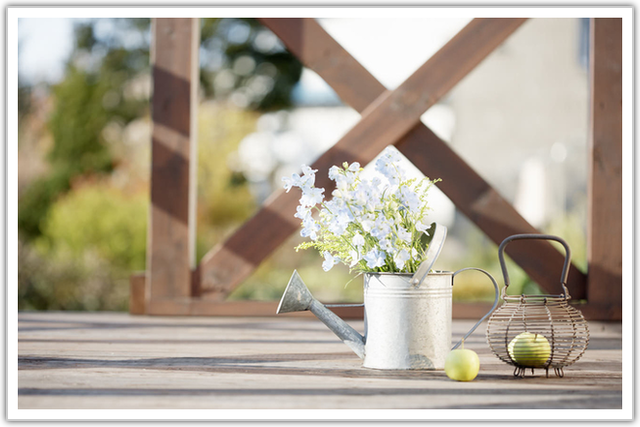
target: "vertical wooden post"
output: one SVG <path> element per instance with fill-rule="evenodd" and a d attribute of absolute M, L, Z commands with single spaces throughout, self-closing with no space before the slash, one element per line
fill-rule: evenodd
<path fill-rule="evenodd" d="M 588 228 L 587 233 L 588 269 L 587 297 L 591 306 L 597 307 L 602 319 L 612 319 L 621 318 L 622 296 L 622 18 L 596 18 L 591 20 L 590 81 L 591 87 L 590 172 L 588 196 Z"/>
<path fill-rule="evenodd" d="M 151 59 L 153 78 L 152 129 L 151 202 L 148 239 L 146 294 L 146 301 L 175 300 L 192 296 L 192 269 L 195 265 L 195 189 L 196 141 L 195 128 L 198 75 L 199 20 L 188 18 L 174 19 L 152 19 L 152 36 Z"/>

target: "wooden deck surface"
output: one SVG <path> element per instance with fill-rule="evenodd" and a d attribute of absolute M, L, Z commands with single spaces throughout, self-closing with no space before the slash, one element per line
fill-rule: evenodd
<path fill-rule="evenodd" d="M 620 323 L 590 322 L 591 340 L 585 355 L 575 364 L 566 368 L 564 378 L 546 377 L 541 369 L 523 379 L 513 377 L 513 368 L 497 359 L 487 347 L 483 325 L 465 342 L 480 355 L 481 370 L 474 382 L 462 383 L 449 380 L 442 371 L 381 371 L 362 368 L 361 361 L 318 320 L 283 316 L 266 318 L 226 317 L 153 317 L 111 313 L 26 312 L 19 314 L 18 409 L 47 408 L 119 409 L 146 408 L 180 409 L 185 408 L 353 409 L 472 408 L 605 408 L 618 409 L 622 407 L 622 328 Z M 474 322 L 458 320 L 453 322 L 454 340 L 458 340 Z M 363 321 L 349 321 L 351 325 L 362 331 Z"/>

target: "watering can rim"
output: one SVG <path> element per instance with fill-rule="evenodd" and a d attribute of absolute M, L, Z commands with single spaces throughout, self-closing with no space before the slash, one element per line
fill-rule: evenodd
<path fill-rule="evenodd" d="M 401 272 L 365 272 L 362 274 L 369 275 L 386 275 L 403 276 L 407 276 L 411 277 L 415 274 L 413 273 Z M 444 270 L 433 270 L 428 274 L 431 275 L 446 275 L 453 274 L 453 272 L 452 271 Z"/>

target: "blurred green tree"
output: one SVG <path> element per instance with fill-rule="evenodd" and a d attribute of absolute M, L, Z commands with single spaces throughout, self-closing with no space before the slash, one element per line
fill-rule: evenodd
<path fill-rule="evenodd" d="M 300 78 L 302 71 L 302 65 L 297 58 L 288 52 L 278 38 L 255 19 L 229 19 L 207 18 L 202 20 L 201 29 L 201 70 L 200 77 L 206 96 L 219 99 L 228 98 L 241 108 L 266 111 L 291 107 L 291 91 Z"/>
<path fill-rule="evenodd" d="M 47 134 L 40 135 L 39 143 L 25 144 L 20 157 L 46 152 L 46 167 L 41 169 L 41 178 L 26 183 L 19 199 L 19 310 L 126 310 L 128 298 L 128 277 L 132 271 L 144 269 L 148 199 L 147 176 L 138 170 L 149 153 L 136 141 L 144 140 L 149 127 L 149 101 L 151 89 L 149 50 L 151 39 L 149 19 L 96 19 L 77 21 L 74 31 L 74 48 L 67 62 L 63 80 L 47 88 L 52 106 L 46 122 Z M 226 159 L 246 134 L 254 130 L 259 111 L 290 107 L 290 90 L 300 78 L 302 66 L 269 31 L 253 19 L 202 19 L 201 24 L 201 46 L 200 95 L 205 98 L 199 115 L 198 192 L 198 247 L 200 255 L 229 233 L 255 210 L 255 202 L 244 178 L 228 168 Z M 19 97 L 20 122 L 27 128 L 32 125 L 30 118 L 43 117 L 44 91 L 38 87 L 38 103 L 31 105 L 33 90 L 27 81 L 21 79 Z"/>
<path fill-rule="evenodd" d="M 103 135 L 103 131 L 108 123 L 116 121 L 124 125 L 148 113 L 149 103 L 145 97 L 128 96 L 127 86 L 135 77 L 149 73 L 150 19 L 111 18 L 78 21 L 75 27 L 75 46 L 66 64 L 66 72 L 63 80 L 51 88 L 55 106 L 48 123 L 54 143 L 48 154 L 49 173 L 29 186 L 21 196 L 19 202 L 18 228 L 22 239 L 31 240 L 43 234 L 43 225 L 53 202 L 70 188 L 74 179 L 88 175 L 110 173 L 118 162 Z M 290 91 L 301 76 L 302 66 L 283 46 L 276 36 L 253 19 L 206 18 L 201 22 L 201 86 L 206 97 L 227 99 L 238 107 L 257 110 L 268 110 L 290 107 Z M 20 91 L 20 109 L 27 112 L 29 89 L 27 85 Z"/>
<path fill-rule="evenodd" d="M 101 174 L 110 172 L 113 168 L 114 159 L 102 135 L 103 128 L 113 119 L 126 123 L 144 114 L 148 108 L 148 102 L 137 99 L 128 99 L 122 96 L 124 84 L 134 76 L 148 69 L 148 48 L 142 43 L 138 46 L 127 47 L 116 37 L 97 38 L 95 34 L 99 20 L 78 23 L 75 28 L 75 47 L 66 64 L 65 78 L 50 89 L 55 105 L 48 121 L 48 127 L 54 142 L 47 156 L 51 167 L 49 173 L 29 186 L 19 201 L 18 225 L 21 236 L 29 240 L 42 235 L 44 222 L 55 199 L 70 188 L 73 179 L 86 174 Z M 113 32 L 123 37 L 128 32 L 140 30 L 141 20 L 114 19 L 114 26 L 119 30 Z"/>

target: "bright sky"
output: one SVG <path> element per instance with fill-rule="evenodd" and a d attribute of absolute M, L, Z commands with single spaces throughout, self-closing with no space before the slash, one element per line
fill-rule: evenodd
<path fill-rule="evenodd" d="M 321 25 L 388 88 L 395 88 L 469 21 L 465 18 L 433 19 L 418 18 L 414 19 L 356 19 L 335 18 L 320 20 Z M 34 82 L 45 80 L 51 82 L 57 81 L 62 75 L 64 61 L 72 48 L 73 35 L 72 20 L 63 18 L 47 19 L 26 18 L 19 20 L 19 36 L 21 44 L 19 59 L 19 69 L 24 76 Z M 313 79 L 306 78 L 305 84 L 314 85 Z"/>
<path fill-rule="evenodd" d="M 52 19 L 36 18 L 23 19 L 19 19 L 18 28 L 20 48 L 19 57 L 19 73 L 33 83 L 45 80 L 53 83 L 62 77 L 64 61 L 72 49 L 73 35 L 72 20 L 61 18 Z"/>
<path fill-rule="evenodd" d="M 528 16 L 551 16 L 555 17 L 572 16 L 595 16 L 605 13 L 607 9 L 563 8 L 455 8 L 403 7 L 287 8 L 274 7 L 268 8 L 128 8 L 124 7 L 108 8 L 76 8 L 54 7 L 50 8 L 8 8 L 9 13 L 17 10 L 19 53 L 19 70 L 26 77 L 34 79 L 55 79 L 61 75 L 61 63 L 70 51 L 73 36 L 71 18 L 108 17 L 146 17 L 215 16 L 228 17 L 247 16 L 247 10 L 252 10 L 251 16 L 268 16 L 317 17 L 325 28 L 357 59 L 384 84 L 390 88 L 397 86 L 473 17 Z M 11 40 L 11 20 L 9 20 L 8 40 Z"/>

